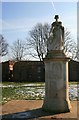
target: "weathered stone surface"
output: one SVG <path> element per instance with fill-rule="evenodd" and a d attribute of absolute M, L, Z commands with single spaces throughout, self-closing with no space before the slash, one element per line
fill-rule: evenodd
<path fill-rule="evenodd" d="M 60 61 L 46 60 L 45 63 L 45 79 L 46 83 L 45 90 L 45 98 L 43 106 L 44 109 L 51 110 L 55 112 L 61 112 L 70 111 L 71 106 L 70 103 L 68 93 L 68 61 L 61 61 L 61 58 Z"/>
<path fill-rule="evenodd" d="M 69 58 L 67 58 L 62 48 L 64 47 L 62 43 L 62 41 L 64 41 L 63 35 L 64 37 L 64 33 L 63 29 L 65 29 L 61 26 L 60 28 L 60 21 L 59 23 L 57 19 L 55 20 L 57 21 L 52 24 L 52 30 L 53 28 L 52 33 L 53 33 L 52 36 L 52 41 L 51 45 L 49 42 L 48 51 L 48 52 L 45 59 L 44 58 L 45 68 L 45 83 L 46 81 L 45 88 L 45 97 L 43 107 L 44 110 L 49 111 L 53 111 L 55 113 L 66 112 L 70 111 L 71 107 L 70 100 L 69 102 L 68 89 L 68 64 Z M 59 32 L 57 32 L 61 30 L 59 29 L 61 29 L 63 33 Z M 55 16 L 55 18 L 58 18 L 58 16 Z M 52 43 L 57 42 L 54 44 Z M 55 47 L 58 46 L 57 48 Z M 56 30 L 55 28 L 56 26 Z M 55 35 L 57 36 L 54 36 Z"/>
<path fill-rule="evenodd" d="M 52 25 L 50 31 L 48 43 L 48 51 L 55 50 L 63 50 L 64 46 L 64 27 L 62 26 L 62 22 L 58 21 L 58 17 L 59 18 L 57 14 L 55 17 L 56 21 L 52 23 Z"/>

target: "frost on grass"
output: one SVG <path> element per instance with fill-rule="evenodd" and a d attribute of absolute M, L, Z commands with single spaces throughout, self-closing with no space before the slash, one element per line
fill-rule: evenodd
<path fill-rule="evenodd" d="M 44 88 L 32 87 L 28 88 L 30 87 L 26 87 L 25 89 L 21 89 L 17 90 L 17 88 L 15 91 L 17 95 L 22 95 L 24 97 L 22 98 L 29 99 L 43 99 L 45 94 L 45 92 Z"/>
<path fill-rule="evenodd" d="M 69 96 L 70 100 L 79 100 L 79 85 L 69 85 Z"/>
<path fill-rule="evenodd" d="M 26 85 L 20 85 L 14 86 L 10 85 L 2 88 L 4 89 L 3 93 L 2 102 L 4 103 L 10 100 L 14 99 L 18 99 L 21 100 L 19 99 L 26 100 L 35 100 L 39 99 L 40 100 L 44 99 L 45 93 L 45 85 L 43 84 L 44 85 L 36 84 L 26 84 L 28 85 L 24 84 Z M 69 85 L 69 99 L 72 100 L 79 100 L 79 85 Z M 7 94 L 6 92 L 7 89 Z"/>

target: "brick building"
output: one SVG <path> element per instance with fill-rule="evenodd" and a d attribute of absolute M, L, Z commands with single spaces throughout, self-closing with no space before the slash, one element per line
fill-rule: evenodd
<path fill-rule="evenodd" d="M 45 75 L 44 68 L 44 63 L 39 61 L 19 61 L 21 62 L 16 62 L 14 66 L 13 75 L 14 82 L 15 81 L 19 81 L 23 82 L 21 81 L 34 82 L 40 82 L 38 81 L 42 82 L 46 80 L 45 79 L 44 75 L 45 77 L 44 73 Z"/>
<path fill-rule="evenodd" d="M 71 60 L 70 62 L 69 60 L 69 81 L 78 81 L 79 83 L 79 62 Z"/>
<path fill-rule="evenodd" d="M 40 82 L 38 81 L 43 82 L 45 81 L 45 70 L 44 63 L 39 61 L 22 61 L 18 62 L 10 61 L 5 61 L 7 62 L 3 62 L 2 65 L 2 81 L 12 81 L 19 82 L 17 81 L 24 82 Z M 70 61 L 69 62 L 69 81 L 78 81 L 79 83 L 79 62 L 77 62 L 72 60 Z"/>

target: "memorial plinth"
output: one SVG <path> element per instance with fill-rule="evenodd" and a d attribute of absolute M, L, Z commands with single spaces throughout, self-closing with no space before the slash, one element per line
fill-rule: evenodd
<path fill-rule="evenodd" d="M 62 48 L 64 47 L 60 44 L 62 43 L 59 44 L 62 46 L 58 46 L 60 47 L 55 49 L 55 45 L 53 50 L 53 44 L 50 44 L 48 50 L 49 50 L 44 60 L 45 66 L 45 96 L 43 105 L 43 109 L 47 111 L 51 111 L 55 113 L 67 112 L 70 111 L 71 107 L 70 100 L 69 102 L 68 87 L 68 64 L 69 58 L 67 58 Z M 60 42 L 62 41 L 62 39 L 61 41 L 59 35 L 58 35 L 57 39 L 58 39 L 58 36 L 60 41 Z M 52 41 L 55 40 L 53 35 L 52 39 L 53 37 Z M 56 20 L 57 24 L 59 23 Z M 60 35 L 61 37 L 62 33 L 61 35 Z M 55 29 L 55 26 L 54 27 Z"/>

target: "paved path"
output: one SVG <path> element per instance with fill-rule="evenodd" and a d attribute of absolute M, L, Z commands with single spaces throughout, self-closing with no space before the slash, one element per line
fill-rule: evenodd
<path fill-rule="evenodd" d="M 69 118 L 75 118 L 73 119 L 76 120 L 78 118 L 79 114 L 78 107 L 79 109 L 79 101 L 71 101 L 72 108 L 73 108 L 71 112 L 59 114 L 55 114 L 42 111 L 42 107 L 41 109 L 43 102 L 43 100 L 13 100 L 11 101 L 10 101 L 2 106 L 2 117 L 5 118 L 23 118 L 21 119 L 25 118 L 25 120 L 29 120 L 27 119 L 34 120 L 32 119 L 37 120 L 44 120 L 42 119 L 46 120 L 50 120 L 54 119 L 53 120 L 57 118 L 63 119 L 64 120 L 64 118 L 68 118 L 68 119 L 69 120 Z M 1 107 L 0 105 L 0 109 L 1 111 Z M 1 116 L 1 112 L 0 110 L 0 114 Z"/>

